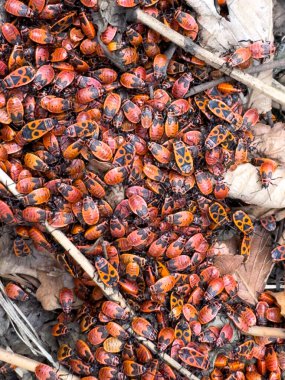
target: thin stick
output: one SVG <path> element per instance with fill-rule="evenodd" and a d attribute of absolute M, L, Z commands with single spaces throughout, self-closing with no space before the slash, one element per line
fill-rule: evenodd
<path fill-rule="evenodd" d="M 268 337 L 280 338 L 284 339 L 285 337 L 285 329 L 283 328 L 266 327 L 262 326 L 253 326 L 252 328 L 251 326 L 246 334 L 247 335 L 251 335 L 255 336 Z"/>
<path fill-rule="evenodd" d="M 138 21 L 146 25 L 179 46 L 186 51 L 233 78 L 234 79 L 241 82 L 251 88 L 258 90 L 281 105 L 285 105 L 285 94 L 281 91 L 271 86 L 264 83 L 260 80 L 242 71 L 228 66 L 223 59 L 210 52 L 196 44 L 189 38 L 186 37 L 168 27 L 159 21 L 138 8 L 133 11 L 133 14 Z"/>
<path fill-rule="evenodd" d="M 167 64 L 165 68 L 165 72 L 164 74 L 166 75 L 170 60 L 171 60 L 177 48 L 177 45 L 173 43 L 171 43 L 167 50 L 163 53 L 167 56 Z"/>
<path fill-rule="evenodd" d="M 5 349 L 0 347 L 0 361 L 2 361 L 11 364 L 29 371 L 34 372 L 37 365 L 42 364 L 39 362 L 34 360 L 18 354 L 11 352 L 5 350 Z M 59 375 L 61 375 L 63 379 L 68 380 L 79 380 L 81 379 L 77 376 L 73 375 L 69 373 L 63 369 L 57 369 L 58 376 Z"/>
<path fill-rule="evenodd" d="M 211 88 L 216 86 L 226 81 L 233 81 L 232 77 L 227 76 L 223 76 L 223 77 L 204 83 L 203 83 L 192 88 L 185 96 L 185 98 L 192 96 Z M 284 68 L 285 66 L 285 59 L 281 59 L 275 61 L 266 63 L 256 66 L 254 66 L 244 71 L 247 73 L 250 74 L 254 74 L 277 68 Z"/>
<path fill-rule="evenodd" d="M 151 342 L 142 337 L 136 337 L 136 339 L 140 341 L 153 352 L 161 359 L 166 362 L 172 367 L 185 376 L 187 380 L 199 380 L 199 379 L 176 361 L 167 354 L 159 351 L 157 351 L 156 346 Z"/>
<path fill-rule="evenodd" d="M 66 236 L 63 232 L 52 227 L 45 221 L 45 226 L 47 230 L 53 237 L 72 257 L 99 287 L 108 299 L 118 303 L 124 308 L 129 311 L 131 318 L 135 317 L 135 313 L 129 306 L 120 292 L 106 286 L 101 282 L 97 273 L 94 267 L 87 259 Z M 192 380 L 199 380 L 198 378 L 168 355 L 158 351 L 153 343 L 144 338 L 138 337 L 132 329 L 128 326 L 127 331 L 131 334 L 138 340 L 143 341 L 143 344 L 149 348 L 154 353 L 167 363 L 189 379 Z M 19 198 L 21 194 L 16 190 L 16 185 L 10 177 L 0 168 L 0 180 L 10 191 L 13 195 Z"/>

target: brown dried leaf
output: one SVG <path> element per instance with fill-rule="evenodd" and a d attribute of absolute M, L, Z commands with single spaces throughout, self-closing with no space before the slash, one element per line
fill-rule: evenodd
<path fill-rule="evenodd" d="M 220 255 L 222 256 L 217 256 L 214 260 L 215 265 L 219 270 L 222 276 L 226 274 L 234 274 L 237 269 L 238 268 L 242 265 L 243 261 L 243 257 L 240 255 Z"/>
<path fill-rule="evenodd" d="M 243 257 L 239 255 L 228 255 L 218 256 L 214 258 L 214 263 L 223 275 L 228 273 L 233 275 L 239 284 L 239 291 L 238 296 L 245 301 L 251 304 L 255 304 L 257 301 L 258 294 L 264 290 L 267 279 L 271 271 L 273 265 L 271 255 L 272 246 L 270 234 L 265 230 L 261 228 L 256 228 L 252 242 L 250 257 L 245 264 L 242 263 Z"/>
<path fill-rule="evenodd" d="M 28 256 L 24 257 L 17 257 L 13 252 L 13 248 L 12 246 L 14 237 L 11 230 L 6 230 L 8 231 L 3 232 L 0 239 L 0 275 L 13 274 L 22 274 L 29 275 L 33 277 L 37 277 L 36 274 L 37 270 L 43 270 L 47 272 L 53 269 L 57 264 L 54 256 L 47 252 L 40 252 L 33 249 L 32 254 Z"/>
<path fill-rule="evenodd" d="M 281 316 L 282 314 L 285 318 L 285 293 L 284 291 L 278 292 L 274 292 L 268 291 L 268 293 L 272 295 L 276 300 L 278 305 L 280 306 L 281 310 Z"/>
<path fill-rule="evenodd" d="M 60 289 L 64 287 L 73 288 L 73 280 L 71 276 L 66 273 L 58 272 L 49 273 L 42 271 L 38 271 L 38 278 L 41 283 L 40 287 L 37 289 L 36 296 L 37 300 L 41 303 L 44 310 L 48 310 L 50 311 L 55 309 L 60 308 L 60 303 L 59 305 L 58 297 Z M 80 300 L 79 304 L 72 306 L 76 306 L 82 303 Z"/>

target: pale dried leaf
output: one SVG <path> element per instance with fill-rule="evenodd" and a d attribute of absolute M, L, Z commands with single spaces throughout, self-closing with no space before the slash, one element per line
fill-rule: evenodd
<path fill-rule="evenodd" d="M 284 291 L 278 292 L 274 292 L 268 291 L 268 293 L 272 295 L 276 300 L 278 305 L 279 305 L 281 309 L 281 313 L 285 318 L 285 293 Z"/>
<path fill-rule="evenodd" d="M 255 41 L 260 40 L 269 41 L 273 41 L 273 28 L 272 11 L 273 5 L 271 0 L 250 1 L 246 0 L 228 0 L 227 3 L 229 11 L 229 21 L 217 13 L 213 0 L 186 0 L 187 4 L 194 9 L 198 16 L 197 19 L 200 27 L 199 38 L 199 43 L 204 47 L 219 54 L 226 53 L 231 49 L 235 50 L 238 47 L 247 45 L 249 41 Z M 248 104 L 252 107 L 257 108 L 259 112 L 267 112 L 271 110 L 271 99 L 257 91 L 253 91 L 250 95 Z M 271 85 L 272 79 L 272 71 L 258 74 L 258 78 L 268 85 Z"/>
<path fill-rule="evenodd" d="M 285 162 L 284 148 L 285 144 L 285 123 L 276 123 L 271 130 L 271 127 L 263 128 L 265 127 L 260 128 L 260 124 L 257 124 L 252 130 L 255 136 L 255 139 L 252 145 L 256 150 L 258 154 L 264 157 L 269 157 L 277 161 L 284 166 Z"/>
<path fill-rule="evenodd" d="M 22 274 L 29 275 L 33 277 L 37 277 L 35 272 L 38 270 L 50 271 L 58 264 L 52 254 L 40 252 L 33 249 L 31 255 L 24 257 L 17 257 L 14 255 L 12 246 L 13 242 L 13 235 L 11 235 L 11 231 L 7 231 L 2 234 L 0 241 L 0 275 L 11 274 Z"/>
<path fill-rule="evenodd" d="M 230 186 L 229 196 L 232 198 L 239 199 L 248 204 L 260 206 L 267 208 L 285 208 L 285 169 L 279 167 L 274 173 L 274 186 L 270 185 L 267 189 L 262 189 L 259 175 L 258 168 L 248 163 L 240 165 L 233 171 L 227 171 L 225 175 L 225 182 Z"/>
<path fill-rule="evenodd" d="M 212 244 L 210 251 L 211 251 L 211 256 L 215 256 L 215 260 L 221 258 L 221 262 L 222 261 L 224 256 L 228 255 L 232 255 L 231 256 L 235 254 L 237 250 L 237 240 L 234 236 L 233 238 L 223 241 L 216 241 L 216 242 Z"/>
<path fill-rule="evenodd" d="M 285 209 L 282 209 L 274 213 L 274 215 L 276 219 L 276 221 L 280 221 L 285 218 Z"/>
<path fill-rule="evenodd" d="M 272 130 L 271 126 L 264 124 L 265 123 L 258 122 L 251 130 L 255 136 L 257 136 L 269 133 Z M 278 129 L 280 128 L 280 124 L 283 124 L 281 123 L 277 123 L 274 125 L 274 129 L 278 128 Z"/>
<path fill-rule="evenodd" d="M 228 255 L 218 256 L 214 258 L 214 264 L 220 271 L 222 275 L 227 274 L 231 274 L 235 277 L 239 284 L 239 291 L 238 296 L 245 301 L 251 304 L 255 304 L 257 301 L 258 294 L 264 290 L 267 280 L 273 265 L 271 255 L 272 246 L 270 234 L 266 230 L 256 227 L 252 243 L 250 256 L 246 263 L 242 264 L 243 258 L 241 255 Z"/>
<path fill-rule="evenodd" d="M 247 104 L 248 108 L 253 108 L 257 109 L 259 113 L 265 113 L 271 111 L 272 106 L 272 102 L 270 98 L 264 95 L 264 94 L 257 90 L 250 90 Z M 272 70 L 262 72 L 255 76 L 259 78 L 262 82 L 268 85 L 272 85 Z M 268 62 L 273 60 L 273 56 L 271 59 L 266 61 Z"/>
<path fill-rule="evenodd" d="M 273 180 L 274 185 L 270 185 L 267 189 L 261 189 L 260 176 L 257 168 L 250 164 L 239 165 L 236 170 L 227 172 L 225 177 L 227 182 L 230 186 L 230 197 L 239 199 L 246 203 L 259 206 L 263 208 L 273 208 L 277 209 L 285 207 L 285 171 L 284 167 L 285 161 L 284 151 L 285 141 L 285 124 L 281 123 L 276 123 L 272 129 L 264 124 L 259 123 L 252 129 L 255 136 L 252 146 L 256 151 L 257 155 L 264 157 L 268 157 L 278 162 L 279 166 L 274 173 Z M 282 216 L 278 216 L 278 220 L 282 220 Z"/>
<path fill-rule="evenodd" d="M 250 206 L 246 206 L 242 207 L 243 211 L 244 211 L 248 214 L 249 214 L 252 220 L 258 220 L 261 218 L 272 215 L 276 213 L 276 209 L 269 209 L 261 206 L 257 206 L 249 205 Z"/>
<path fill-rule="evenodd" d="M 265 0 L 261 0 L 257 2 L 249 2 L 246 0 L 231 0 L 227 1 L 229 12 L 229 21 L 222 17 L 218 14 L 214 5 L 214 1 L 210 0 L 186 0 L 187 4 L 193 8 L 197 12 L 198 16 L 197 20 L 202 27 L 199 36 L 199 42 L 203 45 L 220 52 L 224 48 L 224 52 L 234 47 L 239 46 L 242 41 L 270 40 L 272 36 L 272 1 Z M 254 18 L 255 22 L 251 22 Z"/>

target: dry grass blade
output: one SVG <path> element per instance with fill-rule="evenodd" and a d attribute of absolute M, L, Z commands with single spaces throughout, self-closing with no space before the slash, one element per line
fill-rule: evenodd
<path fill-rule="evenodd" d="M 0 280 L 0 301 L 1 305 L 5 311 L 9 318 L 14 328 L 16 333 L 21 340 L 26 344 L 35 355 L 40 354 L 46 357 L 49 362 L 53 365 L 56 364 L 51 356 L 44 348 L 41 344 L 41 341 L 39 337 L 33 327 L 15 303 L 12 302 L 6 295 L 4 287 Z"/>

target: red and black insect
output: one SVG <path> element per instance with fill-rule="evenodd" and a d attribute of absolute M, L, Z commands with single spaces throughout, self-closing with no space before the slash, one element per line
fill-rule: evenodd
<path fill-rule="evenodd" d="M 274 261 L 276 261 L 276 262 L 285 260 L 285 245 L 279 245 L 279 246 L 275 248 L 271 251 L 271 255 Z"/>
<path fill-rule="evenodd" d="M 68 314 L 69 312 L 70 314 L 71 310 L 74 299 L 73 293 L 71 289 L 67 288 L 62 288 L 59 293 L 59 301 L 63 310 L 63 312 Z"/>
<path fill-rule="evenodd" d="M 57 375 L 57 370 L 45 364 L 40 364 L 36 366 L 35 371 L 35 375 L 38 380 L 51 380 L 49 379 L 59 380 L 60 378 L 58 374 Z"/>
<path fill-rule="evenodd" d="M 13 300 L 16 301 L 21 301 L 23 302 L 28 300 L 29 298 L 28 294 L 19 286 L 11 282 L 9 282 L 5 287 L 5 291 L 8 297 Z"/>
<path fill-rule="evenodd" d="M 32 82 L 34 78 L 36 73 L 35 69 L 31 66 L 24 66 L 17 69 L 8 75 L 4 78 L 2 83 L 1 84 L 4 90 L 5 89 L 10 89 L 15 88 L 26 85 L 31 82 Z M 13 0 L 11 1 L 16 1 L 17 3 L 17 0 Z"/>
<path fill-rule="evenodd" d="M 254 230 L 254 226 L 249 216 L 242 210 L 237 210 L 239 211 L 235 211 L 233 215 L 233 221 L 235 225 L 240 231 L 246 235 L 250 235 L 253 231 Z"/>

